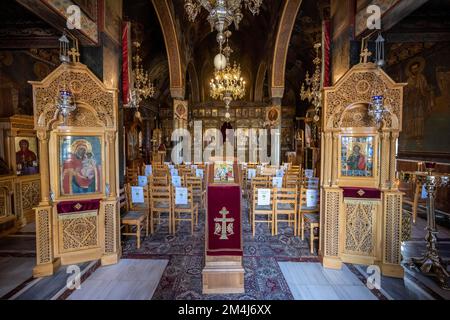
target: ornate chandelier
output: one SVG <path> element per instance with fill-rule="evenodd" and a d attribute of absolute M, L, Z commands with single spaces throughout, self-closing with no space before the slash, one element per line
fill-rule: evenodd
<path fill-rule="evenodd" d="M 223 44 L 225 40 L 224 33 L 231 24 L 234 23 L 236 29 L 239 30 L 239 25 L 243 18 L 243 15 L 241 9 L 243 7 L 247 8 L 253 15 L 258 15 L 260 7 L 262 4 L 263 0 L 185 0 L 185 4 L 184 7 L 190 21 L 194 22 L 197 16 L 200 12 L 202 7 L 209 12 L 208 20 L 211 26 L 212 32 L 215 28 L 218 33 L 217 40 L 219 44 Z"/>
<path fill-rule="evenodd" d="M 315 71 L 312 77 L 310 77 L 309 72 L 307 72 L 305 81 L 302 85 L 301 89 L 300 96 L 302 100 L 306 100 L 314 106 L 315 110 L 314 121 L 317 122 L 320 120 L 320 111 L 322 99 L 321 88 L 321 59 L 319 56 L 319 50 L 322 44 L 318 43 L 313 46 L 316 50 L 316 57 L 313 61 L 315 67 Z"/>
<path fill-rule="evenodd" d="M 140 117 L 139 108 L 141 102 L 145 99 L 154 97 L 156 91 L 154 85 L 150 79 L 149 72 L 144 71 L 142 63 L 143 59 L 140 55 L 140 50 L 141 44 L 138 42 L 134 42 L 134 46 L 136 49 L 136 53 L 133 59 L 135 66 L 133 72 L 133 87 L 130 91 L 130 95 L 129 104 L 124 107 L 129 108 L 136 109 L 136 115 L 138 118 Z"/>
<path fill-rule="evenodd" d="M 230 118 L 229 107 L 230 109 L 230 103 L 234 100 L 242 99 L 246 93 L 245 87 L 246 83 L 241 75 L 241 68 L 235 61 L 232 67 L 229 61 L 229 56 L 233 51 L 228 43 L 228 39 L 231 35 L 231 31 L 226 31 L 225 34 L 227 41 L 227 45 L 223 50 L 224 55 L 221 53 L 216 56 L 214 77 L 210 83 L 210 96 L 214 99 L 219 99 L 224 101 L 226 110 L 225 118 Z"/>
<path fill-rule="evenodd" d="M 134 89 L 136 92 L 137 104 L 139 105 L 142 100 L 145 99 L 154 97 L 155 93 L 155 88 L 153 84 L 150 79 L 149 72 L 145 72 L 142 63 L 143 60 L 140 55 L 140 49 L 141 45 L 139 42 L 135 42 L 134 45 L 136 49 L 136 55 L 132 58 L 135 63 L 135 67 L 133 71 L 134 81 Z"/>

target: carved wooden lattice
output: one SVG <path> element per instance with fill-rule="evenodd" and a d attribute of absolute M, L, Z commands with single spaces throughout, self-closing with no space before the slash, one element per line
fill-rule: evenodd
<path fill-rule="evenodd" d="M 60 222 L 62 229 L 62 246 L 60 249 L 65 252 L 76 250 L 92 248 L 98 246 L 97 227 L 97 216 L 77 217 L 75 214 L 73 217 L 68 219 L 64 219 Z"/>
<path fill-rule="evenodd" d="M 375 240 L 374 227 L 377 207 L 379 203 L 375 202 L 353 201 L 346 201 L 345 205 L 346 219 L 346 232 L 345 251 L 348 253 L 354 253 L 363 255 L 372 256 L 374 252 L 374 244 Z"/>
<path fill-rule="evenodd" d="M 51 234 L 50 223 L 50 215 L 49 210 L 42 209 L 37 211 L 36 223 L 37 243 L 37 264 L 43 264 L 52 262 Z"/>
<path fill-rule="evenodd" d="M 325 217 L 326 223 L 326 236 L 325 243 L 326 255 L 331 256 L 338 256 L 339 250 L 339 207 L 341 199 L 341 190 L 328 190 L 325 192 L 326 202 L 326 208 L 327 216 Z"/>
<path fill-rule="evenodd" d="M 402 232 L 401 228 L 402 224 L 402 210 L 401 206 L 402 202 L 402 198 L 401 194 L 386 194 L 385 205 L 385 248 L 384 259 L 386 263 L 396 264 L 400 264 L 401 260 L 400 248 Z"/>

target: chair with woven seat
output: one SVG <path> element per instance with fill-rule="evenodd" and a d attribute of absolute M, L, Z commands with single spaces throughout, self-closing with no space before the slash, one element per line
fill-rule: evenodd
<path fill-rule="evenodd" d="M 155 219 L 160 225 L 162 220 L 168 221 L 169 233 L 172 233 L 172 187 L 168 185 L 166 186 L 151 185 L 150 188 L 150 231 L 152 235 L 154 232 Z M 163 214 L 167 214 L 167 218 L 162 219 L 161 216 Z"/>
<path fill-rule="evenodd" d="M 175 234 L 177 227 L 177 223 L 183 221 L 189 221 L 191 224 L 191 234 L 195 233 L 194 232 L 194 225 L 198 225 L 198 210 L 199 206 L 194 202 L 194 198 L 193 191 L 192 187 L 187 187 L 187 204 L 176 204 L 176 189 L 177 188 L 173 187 L 172 192 L 172 229 Z"/>
<path fill-rule="evenodd" d="M 273 226 L 274 220 L 273 190 L 267 187 L 259 188 L 255 186 L 252 190 L 252 202 L 251 200 L 252 205 L 250 211 L 251 219 L 250 219 L 252 226 L 252 234 L 254 238 L 256 229 L 256 223 L 266 223 L 270 229 L 273 236 L 274 230 Z M 270 205 L 258 205 L 260 197 L 259 190 L 270 190 Z M 261 216 L 265 218 L 265 220 L 257 219 L 258 216 Z"/>
<path fill-rule="evenodd" d="M 274 234 L 278 236 L 278 223 L 285 222 L 292 226 L 294 230 L 294 236 L 297 236 L 298 233 L 297 228 L 297 212 L 298 200 L 297 187 L 292 188 L 278 188 L 274 189 Z M 280 216 L 286 216 L 286 218 L 280 218 Z"/>
<path fill-rule="evenodd" d="M 296 188 L 300 187 L 301 183 L 301 179 L 298 174 L 288 173 L 284 175 L 283 180 L 284 188 Z"/>
<path fill-rule="evenodd" d="M 120 190 L 120 205 L 121 209 L 125 209 L 125 214 L 121 218 L 121 228 L 126 228 L 127 230 L 121 234 L 127 236 L 136 236 L 137 240 L 137 249 L 140 249 L 141 241 L 141 232 L 145 226 L 146 232 L 146 236 L 148 236 L 148 222 L 150 205 L 149 204 L 149 199 L 148 188 L 144 186 L 144 203 L 133 203 L 131 193 L 133 188 L 129 185 L 126 185 L 125 188 Z M 132 231 L 133 226 L 135 228 L 135 232 Z"/>

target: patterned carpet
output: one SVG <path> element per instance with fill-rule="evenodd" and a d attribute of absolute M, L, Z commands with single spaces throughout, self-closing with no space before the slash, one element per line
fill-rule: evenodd
<path fill-rule="evenodd" d="M 142 243 L 141 248 L 137 250 L 135 240 L 130 238 L 122 242 L 124 258 L 133 259 L 169 259 L 169 263 L 164 273 L 153 297 L 154 300 L 231 300 L 292 300 L 293 297 L 278 265 L 277 261 L 309 261 L 314 262 L 318 261 L 317 256 L 310 254 L 308 240 L 310 235 L 306 234 L 305 241 L 293 236 L 293 231 L 291 227 L 281 225 L 280 235 L 272 237 L 266 224 L 258 224 L 255 239 L 252 236 L 246 208 L 243 209 L 244 226 L 244 244 L 245 294 L 225 295 L 202 295 L 202 277 L 201 273 L 204 265 L 204 212 L 200 214 L 199 223 L 193 235 L 190 234 L 190 227 L 188 223 L 182 224 L 174 237 L 168 234 L 167 224 L 159 226 L 154 235 L 146 238 Z"/>

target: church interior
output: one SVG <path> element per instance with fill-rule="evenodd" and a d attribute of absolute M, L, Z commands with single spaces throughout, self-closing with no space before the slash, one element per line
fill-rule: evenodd
<path fill-rule="evenodd" d="M 450 0 L 9 0 L 1 2 L 0 17 L 0 300 L 450 300 L 450 64 Z"/>

